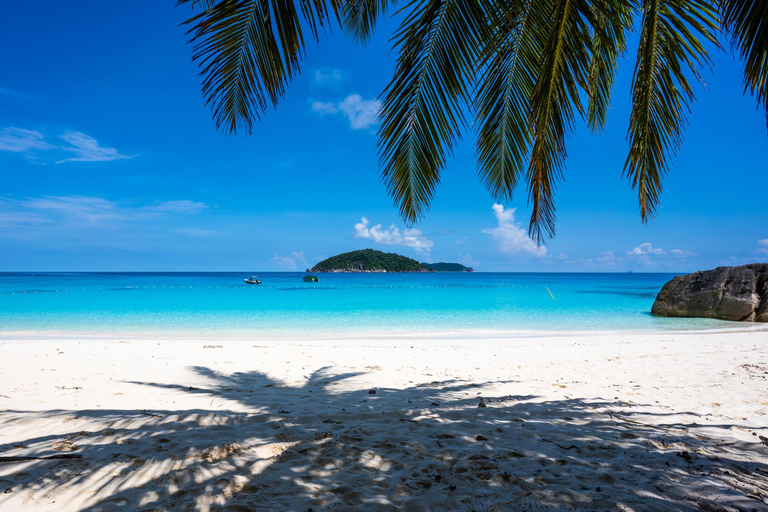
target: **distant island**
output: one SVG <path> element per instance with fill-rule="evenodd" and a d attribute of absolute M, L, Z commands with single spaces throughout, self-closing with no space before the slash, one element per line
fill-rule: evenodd
<path fill-rule="evenodd" d="M 338 272 L 361 273 L 392 272 L 402 272 L 471 271 L 475 270 L 456 263 L 441 263 L 433 264 L 421 263 L 416 260 L 394 253 L 388 253 L 371 249 L 364 249 L 340 254 L 324 260 L 306 271 L 311 272 Z"/>
<path fill-rule="evenodd" d="M 458 263 L 439 262 L 437 263 L 422 263 L 422 265 L 426 266 L 428 269 L 439 272 L 475 272 L 475 269 Z"/>

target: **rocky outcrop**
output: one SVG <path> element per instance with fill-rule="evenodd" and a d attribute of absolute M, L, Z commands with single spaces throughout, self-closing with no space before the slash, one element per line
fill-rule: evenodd
<path fill-rule="evenodd" d="M 651 311 L 653 315 L 679 317 L 696 317 L 713 318 L 736 321 L 768 322 L 768 262 L 734 267 L 720 267 L 713 270 L 699 272 L 675 277 L 664 285 L 657 297 Z"/>

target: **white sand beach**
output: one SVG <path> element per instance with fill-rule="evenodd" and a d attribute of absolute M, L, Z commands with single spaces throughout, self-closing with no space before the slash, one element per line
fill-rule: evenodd
<path fill-rule="evenodd" d="M 107 338 L 101 339 L 17 339 L 7 334 L 0 342 L 0 467 L 0 511 L 158 511 L 267 510 L 290 511 L 394 510 L 427 511 L 612 510 L 632 511 L 673 510 L 747 511 L 768 509 L 768 330 L 746 330 L 742 332 L 659 333 L 479 339 L 389 339 L 274 341 Z M 15 460 L 8 457 L 42 457 L 51 455 L 79 455 L 83 458 Z"/>

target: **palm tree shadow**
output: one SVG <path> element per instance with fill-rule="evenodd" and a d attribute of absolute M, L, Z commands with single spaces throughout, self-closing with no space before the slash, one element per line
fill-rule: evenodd
<path fill-rule="evenodd" d="M 41 498 L 55 489 L 78 489 L 89 494 L 63 492 L 69 502 L 86 511 L 269 510 L 545 510 L 552 509 L 611 510 L 622 508 L 641 510 L 766 510 L 768 465 L 748 461 L 750 452 L 768 453 L 760 443 L 742 443 L 689 433 L 695 423 L 660 424 L 660 415 L 650 418 L 614 414 L 617 404 L 597 399 L 542 400 L 535 396 L 488 396 L 485 385 L 453 379 L 398 388 L 350 389 L 344 382 L 363 373 L 335 373 L 328 367 L 316 369 L 302 384 L 287 385 L 256 371 L 225 375 L 201 366 L 192 369 L 209 383 L 198 388 L 154 383 L 136 383 L 180 394 L 193 393 L 206 408 L 178 411 L 131 411 L 125 410 L 49 411 L 46 415 L 87 419 L 104 427 L 100 430 L 27 439 L 22 445 L 36 454 L 58 442 L 74 443 L 84 459 L 57 461 L 29 461 L 11 473 L 0 466 L 0 485 Z M 41 413 L 6 411 L 6 421 L 28 421 Z M 0 445 L 0 454 L 13 453 L 14 446 Z"/>

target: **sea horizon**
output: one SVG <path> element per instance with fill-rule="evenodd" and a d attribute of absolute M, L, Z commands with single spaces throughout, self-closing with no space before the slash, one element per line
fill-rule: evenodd
<path fill-rule="evenodd" d="M 318 283 L 305 283 L 300 279 L 304 272 L 103 271 L 39 272 L 0 272 L 0 333 L 31 337 L 92 335 L 179 336 L 229 339 L 252 338 L 312 338 L 430 336 L 448 338 L 581 334 L 619 332 L 665 332 L 745 329 L 743 324 L 712 319 L 654 317 L 649 311 L 661 286 L 677 274 L 641 272 L 533 272 L 319 273 Z M 258 274 L 263 284 L 247 285 L 242 279 Z"/>

